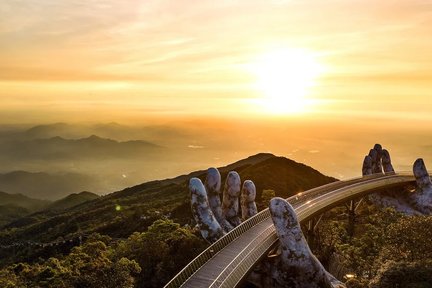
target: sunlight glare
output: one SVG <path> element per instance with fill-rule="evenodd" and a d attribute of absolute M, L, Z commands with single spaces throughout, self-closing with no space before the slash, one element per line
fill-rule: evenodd
<path fill-rule="evenodd" d="M 306 50 L 296 49 L 284 49 L 270 52 L 263 55 L 252 66 L 252 73 L 257 77 L 256 85 L 256 89 L 262 93 L 262 98 L 252 100 L 259 106 L 265 108 L 267 113 L 278 114 L 296 114 L 305 112 L 310 105 L 313 99 L 308 99 L 307 96 L 310 90 L 315 84 L 315 79 L 322 73 L 323 68 L 315 59 L 314 55 Z"/>

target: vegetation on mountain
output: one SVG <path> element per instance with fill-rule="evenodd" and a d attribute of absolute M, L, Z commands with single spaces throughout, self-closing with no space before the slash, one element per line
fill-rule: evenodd
<path fill-rule="evenodd" d="M 208 245 L 194 228 L 187 185 L 190 177 L 205 178 L 205 171 L 199 171 L 171 179 L 149 182 L 101 197 L 86 193 L 75 194 L 56 203 L 61 209 L 47 209 L 24 217 L 5 226 L 0 232 L 0 287 L 161 287 L 193 258 Z M 431 271 L 432 217 L 420 216 L 408 217 L 389 209 L 379 209 L 367 201 L 360 205 L 355 218 L 353 234 L 349 233 L 346 208 L 342 206 L 325 213 L 315 233 L 313 250 L 325 266 L 330 266 L 333 255 L 339 255 L 340 270 L 352 275 L 347 287 L 429 287 Z M 302 164 L 269 154 L 258 154 L 220 169 L 223 180 L 230 169 L 238 171 L 242 180 L 253 179 L 257 188 L 257 204 L 261 209 L 266 207 L 269 199 L 275 196 L 288 197 L 297 193 L 336 180 Z M 67 206 L 69 200 L 74 203 Z M 79 203 L 83 198 L 87 201 Z"/>
<path fill-rule="evenodd" d="M 338 207 L 326 213 L 324 219 L 318 227 L 316 234 L 317 245 L 314 252 L 325 265 L 329 265 L 333 254 L 339 255 L 339 265 L 343 269 L 337 269 L 354 277 L 347 283 L 347 287 L 372 287 L 376 288 L 399 287 L 430 287 L 431 280 L 432 270 L 430 259 L 432 259 L 430 248 L 432 244 L 432 216 L 405 216 L 390 208 L 381 209 L 367 202 L 362 204 L 357 212 L 355 231 L 352 237 L 348 234 L 348 224 L 345 207 Z M 346 275 L 337 275 L 341 278 Z M 337 271 L 329 271 L 336 274 Z"/>
<path fill-rule="evenodd" d="M 133 288 L 135 283 L 135 277 L 141 270 L 137 263 L 124 257 L 119 257 L 115 252 L 108 244 L 111 239 L 94 234 L 81 246 L 74 247 L 67 256 L 58 255 L 33 264 L 23 263 L 14 264 L 4 269 L 0 270 L 0 287 L 10 288 L 15 287 L 60 287 L 65 288 L 74 287 Z"/>
<path fill-rule="evenodd" d="M 79 245 L 78 237 L 82 236 L 82 242 L 87 243 L 95 232 L 112 240 L 106 242 L 114 258 L 109 258 L 113 264 L 123 258 L 137 262 L 142 272 L 134 276 L 138 287 L 159 287 L 166 282 L 207 245 L 192 227 L 195 225 L 192 218 L 188 188 L 188 181 L 192 174 L 204 180 L 205 170 L 171 179 L 149 182 L 98 198 L 61 211 L 49 209 L 22 218 L 7 225 L 0 232 L 0 242 L 5 248 L 0 249 L 0 267 L 4 268 L 2 273 L 8 273 L 10 279 L 22 279 L 22 275 L 11 272 L 16 263 L 26 263 L 30 270 L 37 269 L 46 259 L 57 258 L 60 262 L 74 254 L 74 246 Z M 253 179 L 257 188 L 257 203 L 263 207 L 262 200 L 268 202 L 268 195 L 262 199 L 261 194 L 262 190 L 272 190 L 271 195 L 286 197 L 305 190 L 334 181 L 334 178 L 328 177 L 307 166 L 282 157 L 277 157 L 270 154 L 259 154 L 219 169 L 224 180 L 229 170 L 237 170 L 243 180 Z M 60 286 L 42 286 L 46 287 L 62 287 Z M 17 242 L 21 246 L 13 246 Z"/>
<path fill-rule="evenodd" d="M 51 202 L 49 201 L 30 198 L 21 194 L 11 194 L 3 192 L 0 192 L 0 227 L 12 221 L 39 210 L 43 209 L 48 206 Z"/>
<path fill-rule="evenodd" d="M 13 206 L 24 208 L 30 211 L 35 211 L 40 210 L 44 208 L 51 203 L 50 201 L 31 198 L 21 194 L 11 194 L 4 192 L 0 192 L 0 201 L 1 205 L 15 205 Z"/>
<path fill-rule="evenodd" d="M 59 200 L 55 201 L 46 207 L 45 210 L 58 211 L 65 210 L 70 208 L 95 199 L 99 198 L 100 196 L 94 193 L 86 191 L 82 191 L 84 192 L 77 193 L 73 193 Z"/>
<path fill-rule="evenodd" d="M 0 174 L 0 190 L 6 191 L 9 193 L 21 194 L 29 197 L 51 201 L 58 200 L 72 193 L 76 193 L 78 191 L 83 191 L 82 187 L 86 187 L 89 189 L 99 187 L 95 179 L 88 175 L 77 173 L 67 173 L 55 174 L 39 172 L 15 171 L 7 173 Z M 38 210 L 47 205 L 43 203 Z M 29 210 L 35 211 L 33 208 Z"/>

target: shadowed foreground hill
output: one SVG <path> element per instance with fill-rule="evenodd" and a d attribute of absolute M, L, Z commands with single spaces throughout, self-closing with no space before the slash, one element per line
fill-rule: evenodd
<path fill-rule="evenodd" d="M 82 191 L 84 192 L 77 193 L 73 193 L 67 196 L 66 197 L 56 201 L 49 205 L 45 210 L 59 211 L 68 209 L 81 204 L 85 202 L 93 200 L 99 198 L 100 196 L 94 193 L 86 191 Z"/>
<path fill-rule="evenodd" d="M 58 200 L 72 193 L 84 190 L 82 187 L 86 187 L 90 190 L 98 186 L 93 177 L 83 174 L 75 173 L 53 174 L 42 172 L 35 173 L 23 171 L 15 171 L 10 173 L 0 174 L 0 190 L 6 191 L 10 193 L 20 193 L 26 196 L 33 197 L 40 199 Z"/>
<path fill-rule="evenodd" d="M 40 211 L 39 213 L 50 213 L 50 211 L 55 211 L 59 212 L 92 200 L 99 198 L 99 195 L 89 192 L 73 193 L 61 199 L 54 202 L 43 200 L 30 198 L 21 194 L 10 194 L 0 191 L 0 227 L 18 219 L 26 219 L 25 216 Z"/>
<path fill-rule="evenodd" d="M 47 207 L 51 203 L 50 201 L 35 199 L 30 198 L 21 194 L 11 194 L 0 191 L 0 227 L 5 224 L 13 220 L 24 216 Z"/>
<path fill-rule="evenodd" d="M 181 224 L 193 224 L 190 209 L 188 186 L 188 178 L 195 176 L 205 179 L 205 171 L 199 171 L 172 179 L 149 182 L 101 197 L 63 211 L 57 212 L 53 209 L 36 213 L 11 223 L 0 232 L 0 243 L 8 243 L 28 240 L 46 242 L 60 238 L 70 238 L 78 235 L 96 232 L 114 237 L 127 237 L 135 231 L 144 231 L 156 220 L 164 217 L 168 217 Z M 271 154 L 259 154 L 219 169 L 224 179 L 229 169 L 238 171 L 243 180 L 251 179 L 255 182 L 257 189 L 257 201 L 260 202 L 261 193 L 263 189 L 271 189 L 276 192 L 276 196 L 287 197 L 299 192 L 334 181 L 334 178 L 328 177 L 307 166 L 282 157 L 277 157 Z"/>

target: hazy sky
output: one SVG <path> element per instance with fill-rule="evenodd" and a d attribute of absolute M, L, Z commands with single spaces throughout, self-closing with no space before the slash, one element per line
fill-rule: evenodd
<path fill-rule="evenodd" d="M 151 116 L 157 117 L 201 115 L 247 117 L 272 117 L 272 108 L 261 109 L 261 104 L 269 99 L 268 89 L 277 89 L 285 79 L 291 88 L 282 88 L 282 92 L 291 93 L 294 86 L 300 82 L 303 100 L 311 101 L 294 117 L 348 119 L 352 117 L 359 119 L 381 118 L 389 120 L 410 120 L 414 125 L 419 119 L 431 122 L 432 60 L 432 1 L 405 0 L 401 1 L 340 0 L 326 1 L 175 1 L 102 0 L 68 1 L 40 0 L 5 0 L 0 2 L 0 120 L 4 123 L 91 120 L 134 121 Z M 273 67 L 274 63 L 263 63 L 269 67 L 256 74 L 257 63 L 269 55 L 279 55 L 275 51 L 283 51 L 289 58 L 280 60 L 287 68 Z M 261 76 L 278 82 L 271 87 L 256 88 Z M 311 73 L 313 79 L 299 80 L 295 77 Z M 306 65 L 309 60 L 320 66 L 319 71 Z M 277 98 L 274 107 L 291 104 Z M 301 60 L 296 51 L 310 59 Z M 291 116 L 292 110 L 278 115 Z"/>

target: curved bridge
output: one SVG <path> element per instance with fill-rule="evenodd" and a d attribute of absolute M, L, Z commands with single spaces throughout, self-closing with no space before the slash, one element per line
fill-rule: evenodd
<path fill-rule="evenodd" d="M 274 246 L 278 240 L 270 215 L 269 209 L 265 209 L 253 217 L 247 220 L 210 246 L 192 261 L 169 282 L 165 287 L 237 287 L 253 268 L 268 252 Z M 388 188 L 407 184 L 415 181 L 414 175 L 406 173 L 398 173 L 389 175 L 377 174 L 345 181 L 335 182 L 300 193 L 287 199 L 294 208 L 300 222 L 304 222 L 342 203 L 371 193 L 381 188 Z"/>

